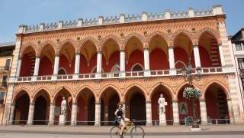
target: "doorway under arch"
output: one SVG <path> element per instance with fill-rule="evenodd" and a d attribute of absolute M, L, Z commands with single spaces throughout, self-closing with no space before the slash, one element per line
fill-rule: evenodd
<path fill-rule="evenodd" d="M 136 87 L 132 87 L 127 93 L 126 99 L 125 110 L 126 118 L 127 116 L 130 120 L 135 119 L 139 125 L 145 125 L 146 123 L 146 108 L 145 104 L 146 104 L 144 95 L 141 89 L 140 89 Z"/>
<path fill-rule="evenodd" d="M 217 84 L 213 84 L 209 86 L 209 87 L 206 91 L 205 95 L 207 111 L 207 115 L 208 121 L 209 123 L 218 124 L 224 124 L 229 123 L 229 113 L 228 109 L 227 98 L 226 94 L 221 86 Z"/>
<path fill-rule="evenodd" d="M 117 108 L 117 105 L 120 101 L 119 96 L 117 92 L 117 91 L 112 88 L 108 88 L 102 93 L 101 100 L 101 125 L 113 125 L 113 123 L 115 116 L 114 114 Z"/>
<path fill-rule="evenodd" d="M 27 93 L 23 91 L 24 92 L 20 92 L 23 93 L 23 94 L 19 96 L 16 100 L 15 104 L 15 108 L 14 115 L 13 124 L 20 125 L 25 125 L 27 123 L 29 110 L 30 100 L 30 99 Z"/>

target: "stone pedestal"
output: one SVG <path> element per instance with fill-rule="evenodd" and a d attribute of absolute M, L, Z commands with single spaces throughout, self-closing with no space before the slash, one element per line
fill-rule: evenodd
<path fill-rule="evenodd" d="M 59 125 L 65 125 L 66 121 L 66 116 L 64 115 L 60 115 L 59 118 Z"/>
<path fill-rule="evenodd" d="M 159 115 L 159 125 L 161 126 L 165 126 L 166 124 L 166 119 L 165 112 L 160 112 Z"/>

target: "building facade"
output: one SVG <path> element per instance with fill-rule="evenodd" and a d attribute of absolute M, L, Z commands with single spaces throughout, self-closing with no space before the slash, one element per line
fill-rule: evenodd
<path fill-rule="evenodd" d="M 168 104 L 166 108 L 166 115 L 167 125 L 178 124 L 184 124 L 184 118 L 193 114 L 191 103 L 183 97 L 183 90 L 188 84 L 182 74 L 182 68 L 190 63 L 192 67 L 192 73 L 196 75 L 196 69 L 200 69 L 201 75 L 199 79 L 193 79 L 193 86 L 201 90 L 202 95 L 197 103 L 197 115 L 201 120 L 201 124 L 212 123 L 223 123 L 223 119 L 227 119 L 232 123 L 240 123 L 242 111 L 237 82 L 226 30 L 225 21 L 226 17 L 221 6 L 216 5 L 211 9 L 203 11 L 196 11 L 192 9 L 182 12 L 167 11 L 157 14 L 149 14 L 144 12 L 140 15 L 123 15 L 108 18 L 100 17 L 93 19 L 79 20 L 32 26 L 21 25 L 17 34 L 16 47 L 14 53 L 13 63 L 7 97 L 3 123 L 12 124 L 40 124 L 53 125 L 58 124 L 62 96 L 68 100 L 67 125 L 110 125 L 114 118 L 114 113 L 117 103 L 121 102 L 125 104 L 126 117 L 137 120 L 144 125 L 156 124 L 159 118 L 157 100 L 162 93 Z"/>
<path fill-rule="evenodd" d="M 238 82 L 239 84 L 240 94 L 242 102 L 242 106 L 244 109 L 243 103 L 244 105 L 244 28 L 241 28 L 236 34 L 230 38 L 230 45 L 232 45 L 233 53 L 234 57 L 234 61 L 236 69 Z"/>
<path fill-rule="evenodd" d="M 7 91 L 8 85 L 8 81 L 10 73 L 12 57 L 13 57 L 12 55 L 15 45 L 15 43 L 4 43 L 0 44 L 0 119 L 2 124 L 2 120 L 4 111 L 5 99 Z"/>

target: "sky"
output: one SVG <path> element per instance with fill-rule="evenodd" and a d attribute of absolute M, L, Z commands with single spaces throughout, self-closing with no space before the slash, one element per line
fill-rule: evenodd
<path fill-rule="evenodd" d="M 15 35 L 18 29 L 18 26 L 22 24 L 31 25 L 36 25 L 42 23 L 46 23 L 57 22 L 61 20 L 75 20 L 79 18 L 95 18 L 99 16 L 104 16 L 104 17 L 117 15 L 118 17 L 121 13 L 128 14 L 140 14 L 144 11 L 151 13 L 158 13 L 163 12 L 168 9 L 172 11 L 183 11 L 187 10 L 191 7 L 198 10 L 203 9 L 207 9 L 212 8 L 213 5 L 218 4 L 222 5 L 227 16 L 226 22 L 228 35 L 233 35 L 242 28 L 244 28 L 244 0 L 0 0 L 0 43 L 9 42 L 15 42 Z"/>

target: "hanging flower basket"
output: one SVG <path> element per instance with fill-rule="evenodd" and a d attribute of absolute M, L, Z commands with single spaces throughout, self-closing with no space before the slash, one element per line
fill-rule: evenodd
<path fill-rule="evenodd" d="M 200 90 L 193 87 L 185 87 L 184 91 L 183 92 L 183 97 L 187 99 L 198 99 L 201 95 L 201 91 Z"/>

